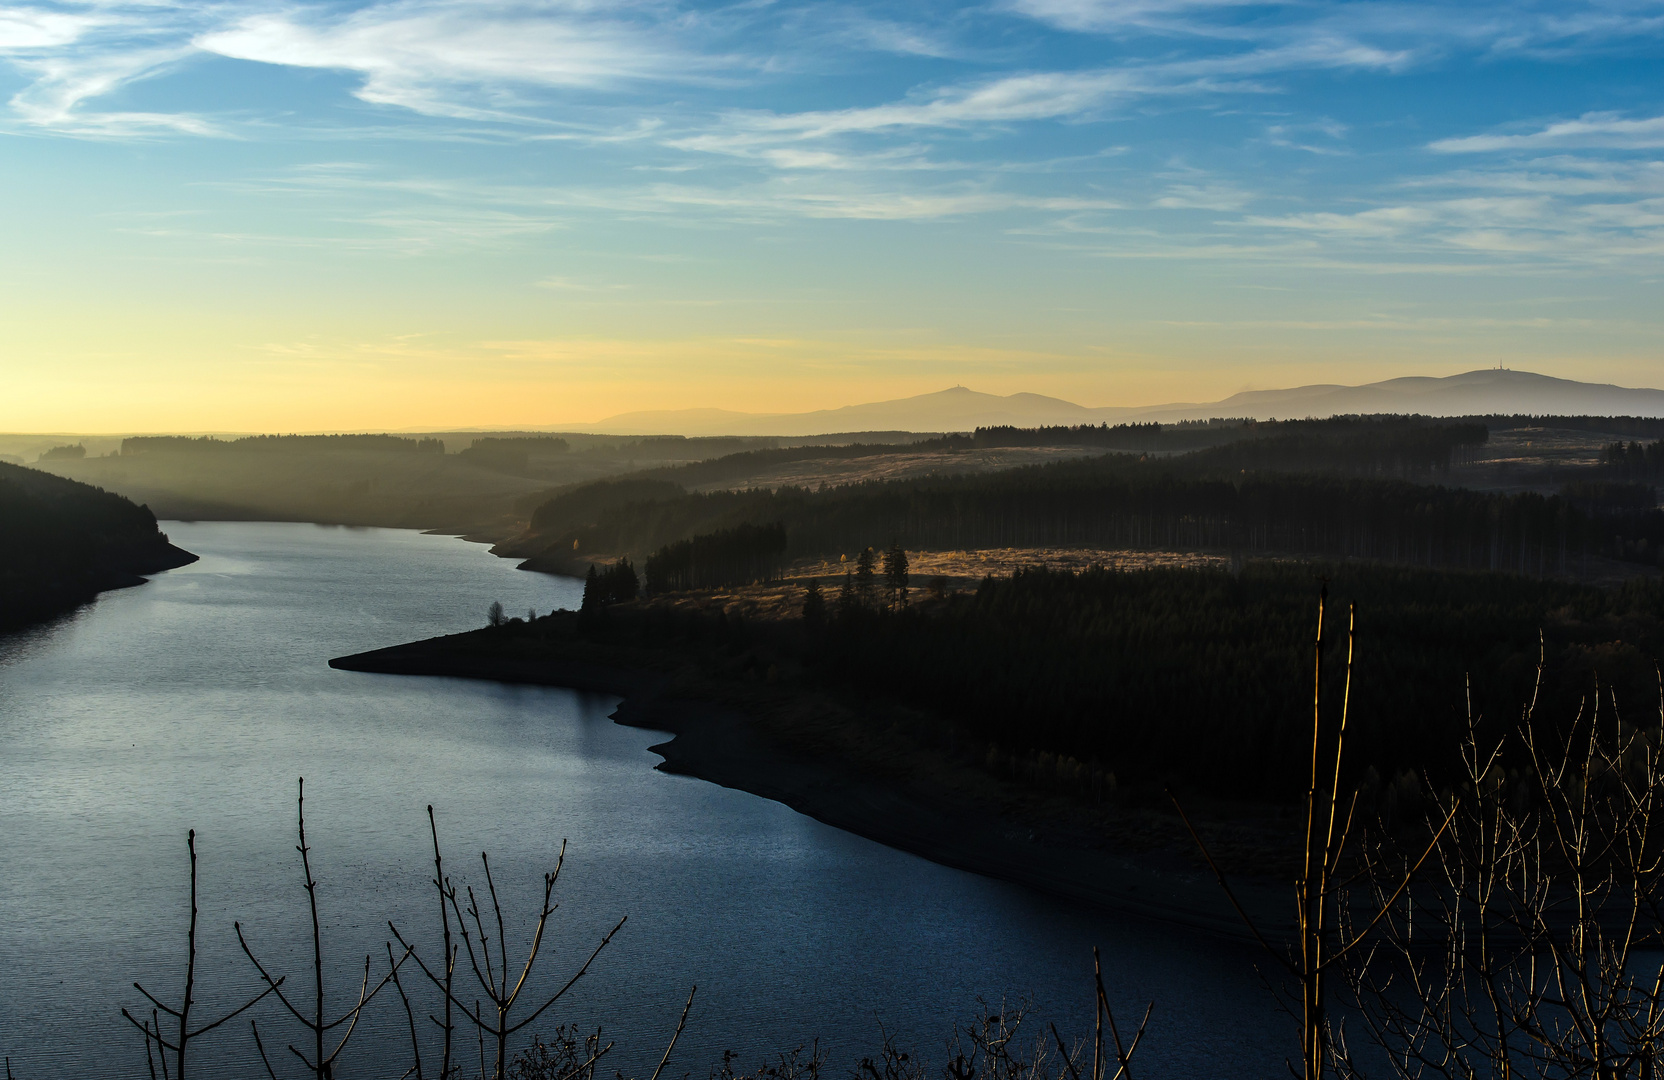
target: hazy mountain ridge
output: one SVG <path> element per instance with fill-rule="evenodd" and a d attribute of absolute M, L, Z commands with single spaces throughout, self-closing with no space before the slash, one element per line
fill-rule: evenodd
<path fill-rule="evenodd" d="M 879 429 L 922 431 L 965 431 L 992 425 L 1034 426 L 1145 421 L 1170 422 L 1225 417 L 1264 419 L 1314 417 L 1361 413 L 1414 413 L 1431 416 L 1513 415 L 1620 415 L 1664 417 L 1664 390 L 1589 383 L 1509 369 L 1482 369 L 1445 377 L 1403 377 L 1357 386 L 1318 384 L 1284 389 L 1247 391 L 1213 402 L 1094 408 L 1039 394 L 992 395 L 960 387 L 912 397 L 794 414 L 754 414 L 711 409 L 645 411 L 619 414 L 584 428 L 620 434 L 655 433 L 695 435 L 812 435 Z"/>

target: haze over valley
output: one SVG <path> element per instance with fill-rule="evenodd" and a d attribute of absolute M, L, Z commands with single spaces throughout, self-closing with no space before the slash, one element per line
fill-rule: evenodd
<path fill-rule="evenodd" d="M 1278 390 L 1245 391 L 1215 402 L 1091 407 L 1037 394 L 990 395 L 961 387 L 915 397 L 794 414 L 765 415 L 692 410 L 620 414 L 595 423 L 593 430 L 622 434 L 743 435 L 809 435 L 886 430 L 942 432 L 997 426 L 1029 427 L 1146 421 L 1171 423 L 1215 418 L 1284 419 L 1355 414 L 1417 414 L 1431 416 L 1498 415 L 1609 415 L 1664 416 L 1664 391 L 1593 384 L 1498 368 L 1445 376 L 1408 376 L 1360 386 L 1314 385 Z"/>

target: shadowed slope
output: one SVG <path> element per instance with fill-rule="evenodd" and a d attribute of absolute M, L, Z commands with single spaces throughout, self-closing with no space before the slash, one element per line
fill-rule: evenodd
<path fill-rule="evenodd" d="M 85 602 L 102 590 L 140 584 L 144 575 L 188 564 L 198 557 L 169 543 L 149 509 L 101 489 L 28 468 L 0 463 L 0 631 L 38 621 Z"/>

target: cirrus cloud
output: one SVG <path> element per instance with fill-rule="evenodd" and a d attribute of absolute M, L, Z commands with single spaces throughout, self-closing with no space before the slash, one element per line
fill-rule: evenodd
<path fill-rule="evenodd" d="M 679 77 L 712 66 L 712 60 L 687 53 L 650 21 L 631 20 L 629 6 L 606 10 L 585 3 L 531 5 L 447 0 L 406 0 L 372 6 L 335 19 L 310 10 L 251 15 L 231 26 L 199 35 L 193 43 L 197 48 L 226 57 L 275 65 L 353 72 L 364 78 L 356 96 L 371 103 L 401 106 L 420 113 L 464 117 L 503 117 L 518 104 L 513 88 L 589 88 L 615 86 L 624 82 Z"/>
<path fill-rule="evenodd" d="M 1535 131 L 1516 133 L 1492 133 L 1443 139 L 1432 142 L 1428 148 L 1441 153 L 1479 153 L 1518 150 L 1540 151 L 1562 149 L 1652 149 L 1664 147 L 1664 116 L 1630 119 L 1611 113 L 1587 113 L 1577 119 L 1551 123 Z"/>

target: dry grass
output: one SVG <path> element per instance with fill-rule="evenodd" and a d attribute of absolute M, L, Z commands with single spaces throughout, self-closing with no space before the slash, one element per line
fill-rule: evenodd
<path fill-rule="evenodd" d="M 932 582 L 939 578 L 948 592 L 974 588 L 987 576 L 1003 577 L 1027 566 L 1079 572 L 1097 565 L 1116 570 L 1142 570 L 1164 568 L 1223 568 L 1231 565 L 1227 556 L 1189 552 L 1157 551 L 1114 551 L 1074 548 L 1006 548 L 963 551 L 909 551 L 911 598 L 921 602 L 931 596 Z M 680 611 L 721 611 L 750 619 L 777 620 L 799 618 L 806 585 L 812 580 L 820 583 L 831 604 L 846 572 L 854 570 L 856 552 L 837 559 L 799 560 L 787 568 L 781 578 L 772 582 L 716 589 L 663 594 L 633 602 L 641 606 Z M 608 566 L 616 557 L 595 555 L 588 561 Z"/>
<path fill-rule="evenodd" d="M 1473 461 L 1474 465 L 1511 465 L 1525 467 L 1563 466 L 1591 467 L 1599 464 L 1601 453 L 1607 445 L 1624 437 L 1607 433 L 1551 428 L 1520 428 L 1493 432 L 1487 444 L 1477 449 Z"/>
<path fill-rule="evenodd" d="M 931 578 L 944 577 L 951 583 L 976 582 L 987 576 L 1007 576 L 1026 566 L 1077 572 L 1098 566 L 1116 570 L 1141 570 L 1178 568 L 1215 569 L 1229 566 L 1230 559 L 1223 555 L 1173 551 L 1138 551 L 1071 548 L 1002 548 L 976 550 L 909 553 L 910 572 L 916 586 L 924 586 Z M 841 569 L 829 563 L 827 573 L 841 575 Z"/>

